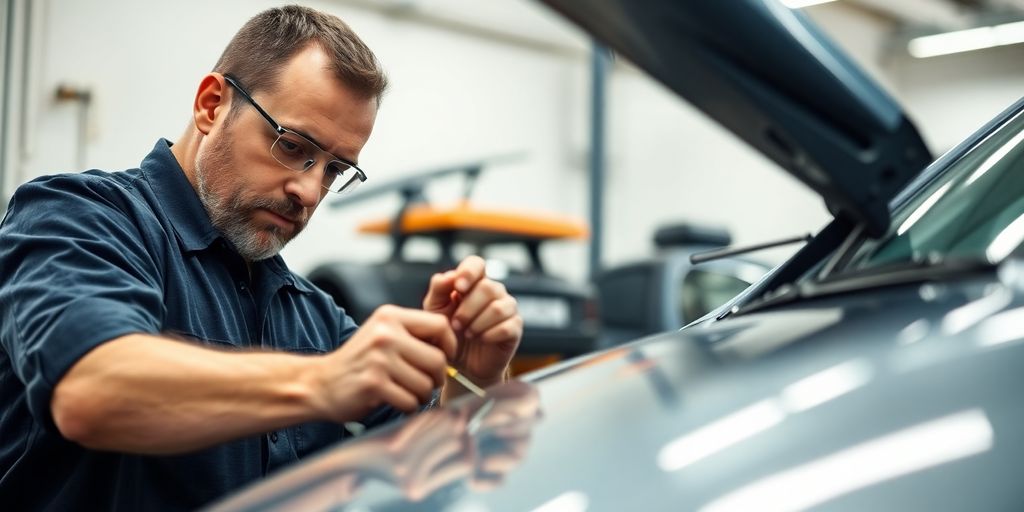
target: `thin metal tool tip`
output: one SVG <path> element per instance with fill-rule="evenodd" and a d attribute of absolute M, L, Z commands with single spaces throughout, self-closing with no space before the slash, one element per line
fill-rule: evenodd
<path fill-rule="evenodd" d="M 446 371 L 448 375 L 470 391 L 480 397 L 485 397 L 486 392 L 463 375 L 457 371 L 454 367 L 447 366 Z"/>

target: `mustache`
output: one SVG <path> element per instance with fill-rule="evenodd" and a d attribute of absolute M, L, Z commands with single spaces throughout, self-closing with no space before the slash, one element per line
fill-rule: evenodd
<path fill-rule="evenodd" d="M 297 220 L 300 230 L 303 225 L 304 227 L 309 218 L 308 214 L 303 206 L 293 201 L 287 200 L 275 200 L 267 198 L 255 198 L 247 200 L 240 198 L 235 198 L 231 207 L 234 211 L 238 212 L 262 210 L 268 210 L 283 217 Z"/>
<path fill-rule="evenodd" d="M 244 204 L 236 205 L 238 207 L 250 210 L 264 209 L 290 219 L 298 219 L 303 225 L 307 220 L 306 210 L 302 205 L 290 200 L 277 200 L 269 198 L 256 198 L 244 202 Z"/>

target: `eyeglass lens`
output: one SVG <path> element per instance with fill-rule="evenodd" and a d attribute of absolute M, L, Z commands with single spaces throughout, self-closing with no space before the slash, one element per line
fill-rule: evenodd
<path fill-rule="evenodd" d="M 305 171 L 316 165 L 322 151 L 310 141 L 304 137 L 289 131 L 280 134 L 271 149 L 272 155 L 283 165 L 296 171 Z M 330 160 L 327 164 L 323 177 L 323 187 L 333 192 L 339 192 L 344 189 L 354 189 L 360 181 L 356 179 L 356 172 L 350 165 L 338 160 Z"/>

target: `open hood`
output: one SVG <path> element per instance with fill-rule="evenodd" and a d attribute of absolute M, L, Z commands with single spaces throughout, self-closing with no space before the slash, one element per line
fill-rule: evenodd
<path fill-rule="evenodd" d="M 800 13 L 790 10 L 775 0 L 542 0 L 580 26 L 610 48 L 624 56 L 794 175 L 822 196 L 832 214 L 862 224 L 869 235 L 880 236 L 889 226 L 888 201 L 933 159 L 918 132 L 896 103 L 830 42 Z"/>

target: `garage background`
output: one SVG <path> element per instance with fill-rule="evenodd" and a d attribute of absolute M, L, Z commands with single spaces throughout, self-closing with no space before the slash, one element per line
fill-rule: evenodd
<path fill-rule="evenodd" d="M 326 0 L 302 2 L 344 18 L 378 55 L 392 79 L 374 133 L 359 159 L 373 184 L 423 170 L 498 155 L 518 155 L 512 161 L 493 167 L 479 182 L 473 197 L 480 204 L 547 211 L 587 218 L 592 43 L 539 4 L 523 0 Z M 236 30 L 253 14 L 279 3 L 266 1 L 5 0 L 0 5 L 1 28 L 0 172 L 4 205 L 17 185 L 38 175 L 95 168 L 115 170 L 136 166 L 159 136 L 175 140 L 185 129 L 196 86 Z M 727 226 L 740 245 L 816 231 L 829 218 L 814 195 L 622 60 L 612 65 L 607 90 L 607 169 L 604 212 L 603 264 L 612 265 L 651 254 L 651 236 L 658 225 L 685 220 Z M 1024 20 L 1019 1 L 884 0 L 842 0 L 805 8 L 810 16 L 904 105 L 937 155 L 1024 94 L 1024 45 L 1017 44 L 923 59 L 910 56 L 906 41 L 916 36 Z M 305 232 L 282 253 L 298 274 L 330 259 L 377 260 L 387 256 L 387 242 L 355 234 L 356 222 L 393 212 L 398 199 L 386 198 L 335 212 L 322 207 Z M 581 282 L 587 275 L 587 245 L 567 242 L 544 249 L 552 272 Z M 434 185 L 428 192 L 440 202 L 455 200 L 462 189 L 457 180 Z M 761 257 L 778 262 L 791 248 L 764 252 Z"/>

